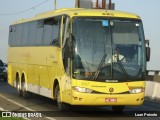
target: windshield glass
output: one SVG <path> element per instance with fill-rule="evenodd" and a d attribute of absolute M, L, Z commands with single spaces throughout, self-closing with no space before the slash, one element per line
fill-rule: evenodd
<path fill-rule="evenodd" d="M 112 20 L 110 24 L 111 24 L 112 39 L 113 53 L 113 79 L 123 79 L 124 77 L 129 80 L 132 79 L 144 79 L 145 75 L 145 60 L 144 51 L 145 53 L 144 44 L 144 39 L 142 23 L 140 21 L 128 20 Z"/>
<path fill-rule="evenodd" d="M 77 79 L 95 80 L 100 81 L 112 80 L 123 81 L 144 79 L 145 73 L 145 67 L 144 44 L 144 40 L 143 29 L 141 21 L 130 20 L 124 21 L 126 20 L 113 20 L 98 18 L 74 18 L 73 21 L 73 55 L 74 53 L 73 62 L 73 77 Z"/>

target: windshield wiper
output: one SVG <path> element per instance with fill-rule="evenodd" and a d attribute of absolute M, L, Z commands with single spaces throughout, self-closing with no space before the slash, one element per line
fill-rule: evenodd
<path fill-rule="evenodd" d="M 129 78 L 128 74 L 125 69 L 121 61 L 120 59 L 119 61 L 119 53 L 117 49 L 116 53 L 116 57 L 115 57 L 117 60 L 118 65 L 121 71 L 123 72 L 123 75 L 125 79 L 126 81 L 128 77 Z M 123 59 L 122 58 L 122 60 L 123 60 Z"/>
<path fill-rule="evenodd" d="M 105 61 L 107 54 L 105 53 L 102 58 L 100 64 L 99 64 L 97 69 L 93 77 L 93 80 L 96 80 L 100 72 L 100 70 Z"/>

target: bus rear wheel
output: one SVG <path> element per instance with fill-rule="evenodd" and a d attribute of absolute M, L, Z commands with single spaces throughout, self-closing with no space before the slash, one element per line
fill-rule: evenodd
<path fill-rule="evenodd" d="M 22 79 L 22 96 L 26 99 L 28 99 L 32 97 L 32 94 L 31 93 L 27 91 L 26 87 L 26 83 L 23 77 Z"/>
<path fill-rule="evenodd" d="M 112 110 L 115 112 L 123 112 L 123 111 L 125 107 L 126 106 L 112 106 Z"/>
<path fill-rule="evenodd" d="M 19 96 L 21 97 L 22 95 L 22 90 L 20 88 L 20 81 L 18 75 L 16 78 L 16 87 L 18 95 Z"/>
<path fill-rule="evenodd" d="M 67 104 L 66 104 L 62 102 L 61 101 L 61 96 L 60 98 L 61 94 L 60 96 L 60 90 L 59 85 L 56 85 L 55 90 L 55 97 L 57 104 L 58 108 L 60 111 L 64 111 L 68 110 L 68 108 Z"/>

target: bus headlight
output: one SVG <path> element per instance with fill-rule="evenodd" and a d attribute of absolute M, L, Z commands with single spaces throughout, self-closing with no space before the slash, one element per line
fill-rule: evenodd
<path fill-rule="evenodd" d="M 144 92 L 145 89 L 143 88 L 133 88 L 129 90 L 130 95 L 131 94 L 135 94 L 139 93 Z"/>
<path fill-rule="evenodd" d="M 74 85 L 73 90 L 77 92 L 87 93 L 91 93 L 92 91 L 92 90 L 88 88 L 84 88 L 76 86 L 75 87 Z"/>

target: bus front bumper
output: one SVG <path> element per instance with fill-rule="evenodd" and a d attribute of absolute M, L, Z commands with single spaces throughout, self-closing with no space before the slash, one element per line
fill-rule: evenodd
<path fill-rule="evenodd" d="M 72 91 L 72 103 L 70 104 L 75 105 L 86 105 L 97 106 L 114 105 L 142 105 L 144 101 L 144 92 L 136 94 L 101 94 L 83 93 Z"/>

